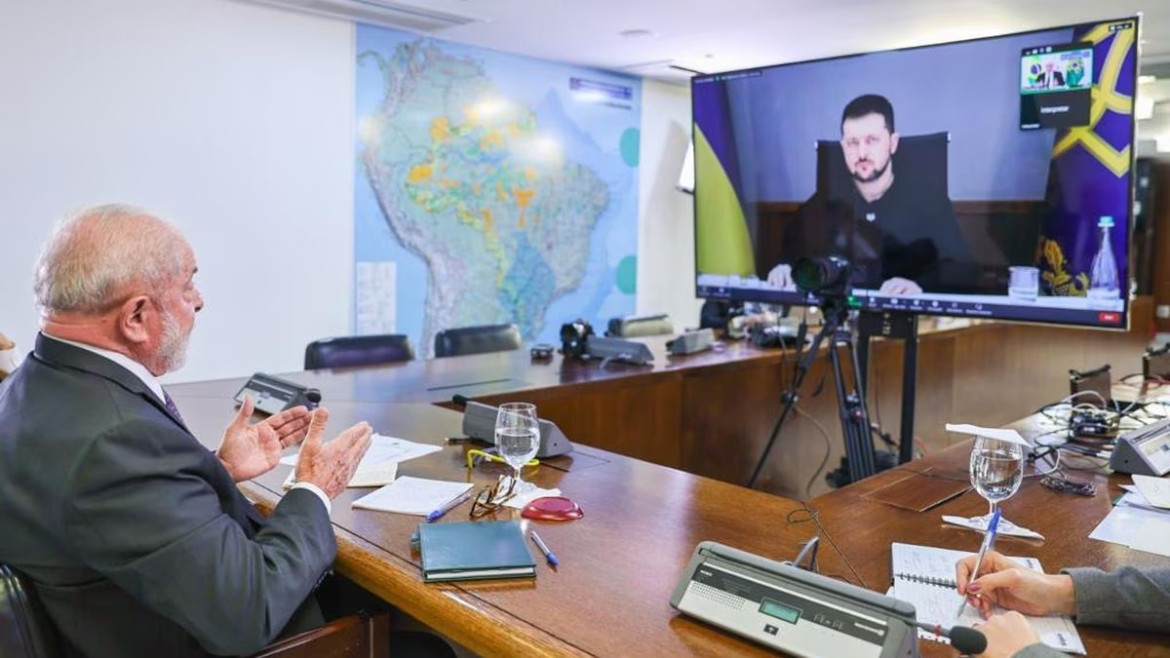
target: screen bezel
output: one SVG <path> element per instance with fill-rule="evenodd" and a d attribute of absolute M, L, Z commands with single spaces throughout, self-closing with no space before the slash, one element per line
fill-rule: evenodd
<path fill-rule="evenodd" d="M 1034 317 L 1022 319 L 964 313 L 949 313 L 942 309 L 924 308 L 891 308 L 887 306 L 868 308 L 857 298 L 850 296 L 848 305 L 855 310 L 882 312 L 911 312 L 917 315 L 947 316 L 1027 324 L 1052 325 L 1119 332 L 1129 331 L 1131 302 L 1130 291 L 1133 274 L 1133 236 L 1136 192 L 1137 126 L 1136 113 L 1130 112 L 1130 161 L 1126 218 L 1126 242 L 1124 250 L 1127 278 L 1122 284 L 1121 297 L 1122 302 L 1121 321 L 1116 324 L 1092 323 L 1085 321 L 1067 321 Z M 692 108 L 691 143 L 695 143 L 694 101 L 696 84 L 723 76 L 734 76 L 773 69 L 841 60 L 883 53 L 905 52 L 1024 36 L 1059 30 L 1071 30 L 1089 25 L 1132 21 L 1134 25 L 1134 60 L 1132 86 L 1135 98 L 1140 66 L 1142 13 L 1138 12 L 1129 16 L 1091 20 L 1000 34 L 898 48 L 869 51 L 732 70 L 692 76 L 690 83 Z M 824 301 L 815 294 L 796 291 L 731 287 L 703 292 L 699 282 L 698 255 L 699 192 L 692 188 L 693 230 L 695 237 L 693 245 L 694 283 L 695 296 L 699 299 L 734 302 L 749 302 L 801 306 L 820 306 Z M 696 160 L 693 180 L 696 188 L 700 182 Z M 925 294 L 919 298 L 929 304 L 932 296 Z M 1085 309 L 1086 315 L 1094 309 Z"/>

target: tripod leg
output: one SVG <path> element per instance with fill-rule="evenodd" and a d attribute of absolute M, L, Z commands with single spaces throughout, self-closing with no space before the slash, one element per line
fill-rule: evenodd
<path fill-rule="evenodd" d="M 846 460 L 850 482 L 854 482 L 872 475 L 876 472 L 874 452 L 864 400 L 863 391 L 857 388 L 861 382 L 855 349 L 851 336 L 845 334 L 834 339 L 830 350 L 838 401 L 838 407 L 846 453 Z M 846 347 L 850 362 L 849 366 L 853 372 L 854 387 L 852 391 L 846 389 L 843 367 L 838 350 L 839 345 Z"/>
<path fill-rule="evenodd" d="M 777 439 L 784 422 L 798 399 L 799 389 L 815 355 L 826 335 L 830 335 L 835 329 L 835 325 L 825 324 L 814 338 L 806 356 L 798 360 L 792 386 L 783 394 L 784 406 L 781 413 L 755 466 L 747 485 L 748 488 L 754 488 L 760 474 Z"/>

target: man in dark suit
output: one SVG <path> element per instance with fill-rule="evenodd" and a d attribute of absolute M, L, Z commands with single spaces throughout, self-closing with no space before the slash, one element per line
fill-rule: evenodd
<path fill-rule="evenodd" d="M 43 323 L 32 354 L 0 387 L 0 560 L 28 575 L 72 655 L 123 657 L 254 653 L 285 632 L 308 630 L 324 621 L 312 593 L 337 555 L 329 515 L 330 500 L 342 491 L 371 441 L 371 427 L 361 422 L 327 443 L 321 440 L 329 412 L 297 408 L 250 425 L 251 401 L 244 404 L 213 454 L 194 438 L 156 378 L 181 366 L 202 297 L 192 281 L 197 267 L 191 248 L 174 228 L 139 209 L 105 205 L 83 211 L 58 227 L 37 264 L 35 291 Z M 276 466 L 283 448 L 303 441 L 294 486 L 265 520 L 239 492 L 235 483 L 258 476 Z"/>
<path fill-rule="evenodd" d="M 785 227 L 780 262 L 768 273 L 768 283 L 781 288 L 792 289 L 791 266 L 799 257 L 842 256 L 854 266 L 852 285 L 890 295 L 915 295 L 924 292 L 957 291 L 971 282 L 970 252 L 958 225 L 952 204 L 944 190 L 930 188 L 907 177 L 907 162 L 896 157 L 900 138 L 895 129 L 893 106 L 884 96 L 868 94 L 853 99 L 843 110 L 841 121 L 841 150 L 851 180 L 841 189 L 820 189 L 800 207 L 797 217 Z"/>

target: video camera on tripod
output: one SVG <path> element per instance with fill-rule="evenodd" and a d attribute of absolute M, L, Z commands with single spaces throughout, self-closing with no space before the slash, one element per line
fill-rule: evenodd
<path fill-rule="evenodd" d="M 846 453 L 839 468 L 829 473 L 826 478 L 831 485 L 838 487 L 870 476 L 895 464 L 897 460 L 892 453 L 875 451 L 864 389 L 864 382 L 852 333 L 847 324 L 849 310 L 848 299 L 849 282 L 853 269 L 846 259 L 835 256 L 819 258 L 801 258 L 792 266 L 792 278 L 799 290 L 819 300 L 823 316 L 822 326 L 797 364 L 790 387 L 783 395 L 784 407 L 749 480 L 749 488 L 754 487 L 785 420 L 798 400 L 800 387 L 822 343 L 828 338 L 828 351 L 832 367 Z M 845 347 L 848 363 L 843 362 L 839 347 Z M 846 381 L 845 368 L 851 370 L 852 380 Z M 808 328 L 803 323 L 799 334 L 803 337 Z M 798 341 L 798 350 L 804 341 Z"/>

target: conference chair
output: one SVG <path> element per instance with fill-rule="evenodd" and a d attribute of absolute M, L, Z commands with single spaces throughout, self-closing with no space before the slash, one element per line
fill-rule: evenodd
<path fill-rule="evenodd" d="M 64 658 L 63 640 L 41 605 L 31 581 L 4 564 L 0 564 L 0 656 L 7 658 Z M 389 655 L 389 612 L 381 612 L 375 615 L 351 615 L 331 622 L 321 627 L 277 641 L 256 654 L 253 658 L 360 658 Z"/>
<path fill-rule="evenodd" d="M 56 658 L 64 655 L 56 630 L 44 611 L 30 582 L 5 564 L 0 564 L 0 656 L 16 658 Z"/>
<path fill-rule="evenodd" d="M 522 343 L 518 327 L 514 324 L 502 324 L 456 328 L 444 330 L 437 333 L 434 340 L 435 357 L 443 357 L 515 350 L 520 348 Z"/>
<path fill-rule="evenodd" d="M 315 341 L 307 345 L 304 357 L 304 368 L 308 370 L 379 364 L 406 361 L 414 359 L 414 351 L 407 336 L 400 334 L 385 334 L 381 335 L 354 336 L 330 338 Z"/>

